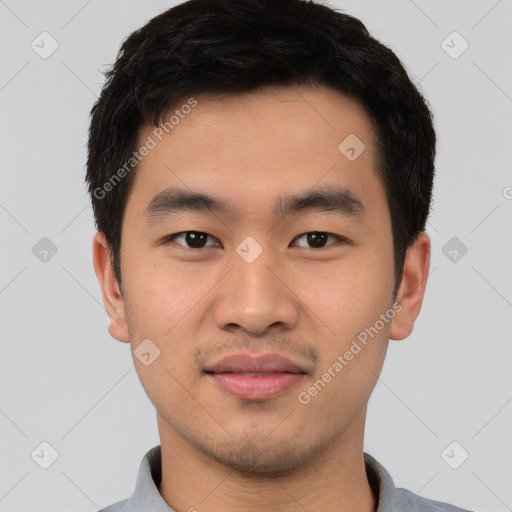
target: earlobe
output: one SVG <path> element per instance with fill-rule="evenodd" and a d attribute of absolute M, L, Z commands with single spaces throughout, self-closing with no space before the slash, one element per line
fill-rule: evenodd
<path fill-rule="evenodd" d="M 427 282 L 430 263 L 430 255 L 431 245 L 429 236 L 425 232 L 421 232 L 413 244 L 408 249 L 404 265 L 402 279 L 396 297 L 396 302 L 400 304 L 400 308 L 393 319 L 390 332 L 390 339 L 399 340 L 409 337 L 413 329 L 414 323 L 420 312 L 425 292 Z"/>
<path fill-rule="evenodd" d="M 109 332 L 111 336 L 120 341 L 128 343 L 130 341 L 126 318 L 125 304 L 112 268 L 109 247 L 104 234 L 98 231 L 93 238 L 93 263 L 95 272 L 101 288 L 104 305 L 107 313 L 110 319 Z"/>

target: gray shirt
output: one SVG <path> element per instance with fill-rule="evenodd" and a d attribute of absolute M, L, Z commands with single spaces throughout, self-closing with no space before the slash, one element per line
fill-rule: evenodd
<path fill-rule="evenodd" d="M 378 502 L 377 512 L 469 512 L 469 511 L 447 504 L 421 497 L 405 489 L 396 488 L 391 477 L 384 467 L 368 454 L 364 453 L 364 457 L 367 474 L 370 484 Z M 161 446 L 154 446 L 144 457 L 141 463 L 134 492 L 131 497 L 110 506 L 99 512 L 175 512 L 165 502 L 157 490 L 161 480 Z"/>

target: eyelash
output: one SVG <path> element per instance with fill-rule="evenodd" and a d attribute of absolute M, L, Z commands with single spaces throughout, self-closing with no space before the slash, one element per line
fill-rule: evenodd
<path fill-rule="evenodd" d="M 214 238 L 213 236 L 203 232 L 191 230 L 177 233 L 164 238 L 163 243 L 165 244 L 169 244 L 174 241 L 177 237 L 191 233 L 195 233 L 205 235 Z M 336 239 L 341 242 L 348 242 L 347 240 L 340 236 L 331 233 L 318 231 L 310 231 L 297 236 L 294 240 L 305 236 L 314 233 L 327 235 L 328 237 L 332 237 Z M 188 247 L 181 244 L 177 244 L 185 249 L 189 249 L 194 251 L 198 251 L 210 247 L 215 247 L 213 246 L 207 246 L 198 248 Z M 325 246 L 318 248 L 306 247 L 309 249 L 316 251 L 324 249 L 335 244 L 329 244 Z"/>

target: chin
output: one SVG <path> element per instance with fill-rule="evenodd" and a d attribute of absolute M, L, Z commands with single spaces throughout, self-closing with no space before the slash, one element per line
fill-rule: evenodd
<path fill-rule="evenodd" d="M 201 451 L 219 463 L 245 476 L 256 478 L 290 474 L 310 460 L 316 451 L 295 440 L 293 444 L 287 441 L 280 441 L 269 446 L 267 442 L 261 442 L 259 447 L 254 441 L 245 441 L 238 442 L 238 447 L 233 441 L 222 447 L 202 447 Z"/>

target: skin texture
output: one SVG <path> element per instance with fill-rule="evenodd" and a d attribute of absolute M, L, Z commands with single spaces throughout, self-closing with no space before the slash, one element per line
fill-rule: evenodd
<path fill-rule="evenodd" d="M 363 459 L 363 437 L 367 403 L 382 367 L 389 339 L 403 339 L 411 333 L 423 299 L 429 267 L 430 240 L 423 232 L 408 252 L 403 276 L 396 299 L 401 304 L 394 317 L 305 405 L 297 399 L 299 393 L 311 387 L 349 348 L 357 336 L 393 307 L 394 268 L 391 222 L 383 186 L 375 170 L 376 153 L 371 124 L 362 106 L 329 87 L 265 88 L 254 93 L 220 98 L 196 97 L 198 104 L 139 164 L 123 218 L 121 254 L 122 296 L 111 268 L 107 242 L 100 232 L 93 239 L 94 265 L 110 320 L 109 334 L 134 348 L 148 338 L 160 349 L 160 356 L 147 367 L 135 356 L 133 361 L 145 391 L 155 407 L 161 441 L 163 478 L 159 490 L 165 501 L 178 512 L 190 510 L 227 511 L 285 510 L 372 511 L 377 505 L 366 476 Z M 238 399 L 217 386 L 203 371 L 206 365 L 241 350 L 255 354 L 276 353 L 289 358 L 308 372 L 297 385 L 270 400 L 252 401 Z M 277 197 L 298 194 L 329 184 L 350 190 L 365 205 L 362 217 L 311 211 L 277 219 L 271 214 Z M 205 193 L 232 203 L 239 212 L 232 216 L 184 212 L 149 223 L 143 212 L 153 197 L 170 185 Z M 348 160 L 337 147 L 349 134 L 356 134 L 367 148 L 355 161 Z M 164 244 L 165 237 L 187 231 L 200 231 L 210 235 L 204 249 L 189 249 L 184 236 Z M 264 251 L 249 265 L 235 250 L 250 235 Z M 331 236 L 320 249 L 310 244 L 304 234 L 323 231 L 344 238 L 342 242 Z M 154 127 L 143 126 L 138 137 L 141 145 Z"/>

